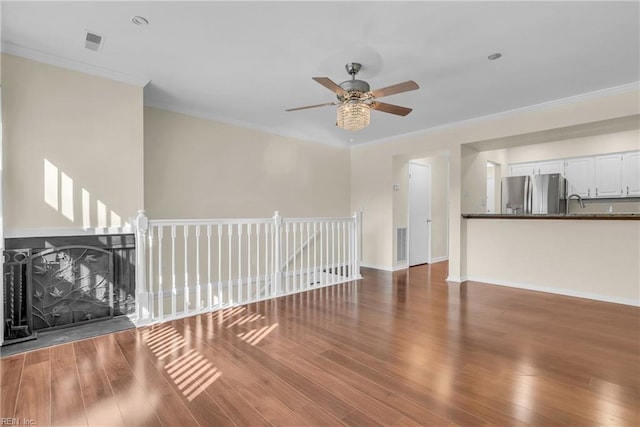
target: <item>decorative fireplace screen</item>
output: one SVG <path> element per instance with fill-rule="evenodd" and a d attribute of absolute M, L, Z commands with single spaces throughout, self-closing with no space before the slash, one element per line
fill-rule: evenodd
<path fill-rule="evenodd" d="M 133 235 L 117 235 L 46 237 L 38 238 L 17 238 L 7 239 L 4 254 L 4 320 L 4 343 L 9 344 L 35 338 L 38 331 L 67 327 L 123 315 L 130 315 L 135 312 L 135 248 Z"/>
<path fill-rule="evenodd" d="M 46 250 L 35 255 L 32 260 L 32 306 L 33 326 L 35 330 L 58 327 L 80 322 L 104 318 L 113 316 L 113 260 L 111 252 L 98 248 L 86 246 L 69 246 Z"/>

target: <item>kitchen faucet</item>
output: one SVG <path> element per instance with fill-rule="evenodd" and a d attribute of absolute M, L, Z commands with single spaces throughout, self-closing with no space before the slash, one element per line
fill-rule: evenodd
<path fill-rule="evenodd" d="M 575 198 L 577 199 L 579 204 L 581 208 L 585 208 L 585 205 L 581 196 L 577 194 L 572 194 L 568 196 L 567 196 L 566 200 L 565 209 L 565 214 L 568 215 L 569 211 L 570 199 Z"/>

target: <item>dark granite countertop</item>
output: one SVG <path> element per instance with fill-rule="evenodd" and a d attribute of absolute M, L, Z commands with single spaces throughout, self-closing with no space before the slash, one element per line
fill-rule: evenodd
<path fill-rule="evenodd" d="M 462 215 L 463 218 L 492 219 L 535 219 L 576 220 L 640 220 L 640 213 L 590 213 L 582 214 L 578 213 L 566 214 L 526 214 L 524 215 L 520 214 L 516 215 L 512 214 L 468 213 Z"/>

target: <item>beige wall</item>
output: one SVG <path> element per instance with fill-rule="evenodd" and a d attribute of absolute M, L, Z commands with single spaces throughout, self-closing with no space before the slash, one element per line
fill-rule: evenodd
<path fill-rule="evenodd" d="M 349 149 L 312 143 L 219 123 L 154 108 L 145 108 L 144 119 L 145 143 L 145 208 L 150 218 L 223 218 L 270 217 L 276 209 L 284 217 L 350 216 Z"/>
<path fill-rule="evenodd" d="M 4 214 L 6 234 L 20 233 L 24 230 L 62 228 L 75 229 L 123 225 L 143 207 L 143 96 L 141 88 L 8 55 L 2 55 L 2 87 L 4 166 Z"/>
<path fill-rule="evenodd" d="M 450 165 L 449 174 L 449 274 L 451 279 L 459 279 L 464 276 L 464 242 L 461 233 L 461 203 L 465 207 L 478 205 L 477 200 L 468 201 L 460 187 L 463 178 L 467 181 L 472 180 L 461 161 L 461 146 L 472 142 L 489 140 L 572 126 L 585 125 L 592 122 L 637 114 L 640 110 L 639 91 L 633 90 L 628 92 L 588 99 L 582 98 L 566 104 L 550 104 L 545 108 L 541 107 L 488 118 L 481 121 L 471 121 L 454 126 L 445 126 L 426 133 L 413 135 L 388 141 L 357 146 L 352 149 L 351 162 L 352 209 L 364 208 L 363 235 L 363 262 L 389 269 L 393 268 L 393 216 L 392 211 L 393 157 L 401 155 L 408 156 L 428 150 L 449 152 Z M 465 149 L 465 156 L 470 155 Z M 482 180 L 484 184 L 484 169 Z"/>
<path fill-rule="evenodd" d="M 507 148 L 505 161 L 508 163 L 513 163 L 537 161 L 596 155 L 627 151 L 640 150 L 640 130 L 636 129 L 622 132 L 617 132 L 600 135 L 543 143 L 511 148 Z"/>
<path fill-rule="evenodd" d="M 625 220 L 520 220 L 498 219 L 467 219 L 466 223 L 467 235 L 467 277 L 471 280 L 526 288 L 636 305 L 640 305 L 640 221 Z"/>

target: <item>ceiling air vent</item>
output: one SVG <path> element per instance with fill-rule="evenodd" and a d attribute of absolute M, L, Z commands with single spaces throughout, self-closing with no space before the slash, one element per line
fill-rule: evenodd
<path fill-rule="evenodd" d="M 97 34 L 91 32 L 87 32 L 86 34 L 85 45 L 86 48 L 92 50 L 97 51 L 99 50 L 101 46 L 103 41 L 103 37 Z"/>

